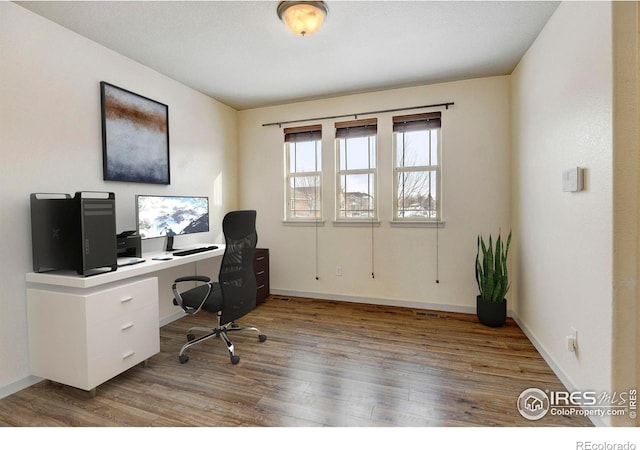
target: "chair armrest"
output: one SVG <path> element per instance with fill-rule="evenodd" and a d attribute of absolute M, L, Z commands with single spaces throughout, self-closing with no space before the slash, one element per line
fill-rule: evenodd
<path fill-rule="evenodd" d="M 178 278 L 174 281 L 177 283 L 182 282 L 194 281 L 197 281 L 205 283 L 209 283 L 211 281 L 209 277 L 193 275 L 194 276 L 187 276 Z"/>
<path fill-rule="evenodd" d="M 190 314 L 194 314 L 198 312 L 202 307 L 208 298 L 212 290 L 212 285 L 209 277 L 203 276 L 199 276 L 196 275 L 192 276 L 188 276 L 177 278 L 172 285 L 171 289 L 174 295 L 173 303 L 176 305 L 181 307 L 185 313 Z M 185 305 L 181 294 L 177 288 L 177 284 L 181 282 L 192 282 L 197 281 L 205 283 L 208 287 L 206 295 L 204 295 L 200 304 L 197 308 Z"/>

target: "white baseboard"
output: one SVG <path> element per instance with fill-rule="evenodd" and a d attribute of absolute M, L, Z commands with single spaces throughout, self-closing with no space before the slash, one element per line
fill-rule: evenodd
<path fill-rule="evenodd" d="M 332 294 L 276 289 L 271 289 L 269 294 L 281 296 L 287 296 L 348 302 L 372 304 L 377 305 L 403 307 L 417 309 L 432 310 L 444 312 L 452 312 L 476 315 L 476 306 L 455 305 L 435 303 L 429 303 L 397 299 L 376 298 L 355 296 L 336 294 Z M 512 310 L 507 310 L 507 316 L 512 318 Z"/>
<path fill-rule="evenodd" d="M 182 311 L 179 311 L 166 317 L 160 319 L 159 326 L 161 327 L 166 325 L 185 316 L 187 314 Z"/>
<path fill-rule="evenodd" d="M 452 305 L 433 303 L 428 303 L 404 300 L 353 296 L 347 295 L 297 291 L 276 289 L 271 289 L 270 294 L 272 295 L 297 297 L 338 301 L 379 305 L 403 307 L 417 309 L 433 310 L 447 312 L 453 312 L 475 314 L 477 310 L 473 307 L 460 305 Z"/>
<path fill-rule="evenodd" d="M 571 392 L 579 390 L 568 376 L 551 356 L 544 346 L 540 343 L 536 337 L 519 318 L 516 313 L 512 315 L 513 320 L 514 320 L 549 366 L 562 383 L 569 393 Z M 593 416 L 587 416 L 596 427 L 604 427 L 608 426 L 601 417 Z"/>
<path fill-rule="evenodd" d="M 7 397 L 21 390 L 36 384 L 44 379 L 31 375 L 28 376 L 10 384 L 5 386 L 0 387 L 0 399 Z"/>

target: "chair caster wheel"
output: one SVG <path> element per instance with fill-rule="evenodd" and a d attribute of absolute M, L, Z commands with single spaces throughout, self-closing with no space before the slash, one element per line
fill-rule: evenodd
<path fill-rule="evenodd" d="M 188 355 L 184 354 L 183 355 L 179 355 L 179 361 L 181 364 L 185 364 L 189 359 Z"/>
<path fill-rule="evenodd" d="M 266 341 L 267 340 L 267 336 L 263 334 L 262 334 L 257 337 L 259 337 L 259 341 L 262 342 Z"/>
<path fill-rule="evenodd" d="M 187 334 L 187 336 L 186 336 L 188 341 L 190 342 L 194 340 L 195 339 L 195 335 L 193 334 Z"/>
<path fill-rule="evenodd" d="M 231 356 L 231 363 L 235 365 L 236 364 L 239 362 L 240 358 L 240 357 L 236 355 L 232 355 L 234 356 Z"/>

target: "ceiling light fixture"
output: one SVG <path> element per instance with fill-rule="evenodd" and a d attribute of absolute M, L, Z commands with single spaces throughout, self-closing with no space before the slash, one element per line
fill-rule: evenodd
<path fill-rule="evenodd" d="M 283 1 L 278 4 L 277 11 L 278 17 L 282 20 L 293 33 L 297 35 L 306 36 L 311 35 L 319 29 L 323 22 L 325 17 L 328 13 L 328 9 L 324 1 Z"/>

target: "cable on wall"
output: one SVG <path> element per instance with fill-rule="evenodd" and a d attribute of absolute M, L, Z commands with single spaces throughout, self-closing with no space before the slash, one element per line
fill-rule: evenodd
<path fill-rule="evenodd" d="M 374 220 L 372 217 L 371 224 L 371 273 L 372 279 L 375 279 L 374 260 Z"/>
<path fill-rule="evenodd" d="M 436 222 L 436 281 L 435 279 L 436 284 L 439 284 L 440 280 L 439 279 L 439 232 L 440 224 Z"/>
<path fill-rule="evenodd" d="M 444 106 L 446 110 L 455 103 L 453 102 L 445 102 L 447 103 L 442 103 L 418 106 L 390 109 L 355 113 L 339 115 L 321 117 L 284 121 L 261 124 L 263 127 L 270 126 L 280 126 L 287 124 L 298 123 L 312 121 L 318 121 L 322 120 L 344 118 L 353 116 L 356 120 L 359 116 L 402 111 L 438 107 Z"/>
<path fill-rule="evenodd" d="M 319 281 L 319 276 L 318 272 L 319 262 L 318 252 L 319 248 L 318 239 L 318 228 L 319 224 L 317 223 L 319 222 L 316 218 L 315 225 L 315 279 Z"/>
<path fill-rule="evenodd" d="M 302 178 L 304 179 L 319 176 L 319 150 L 318 146 L 321 141 L 322 133 L 322 126 L 319 124 L 312 125 L 284 128 L 285 156 L 285 161 L 286 186 L 294 192 L 299 188 L 306 190 L 310 188 L 310 182 L 303 183 L 298 186 L 298 182 L 294 181 L 295 177 L 301 175 L 297 168 L 298 154 L 298 144 L 311 143 L 315 146 L 314 166 L 312 172 L 307 167 L 302 172 L 310 172 Z M 313 198 L 306 199 L 309 203 L 309 211 L 313 212 L 314 224 L 314 250 L 315 254 L 314 263 L 315 264 L 314 271 L 315 279 L 319 281 L 319 233 L 318 228 L 322 218 L 317 216 L 322 213 L 318 209 L 318 200 L 320 192 L 320 188 L 317 181 L 313 183 Z M 298 195 L 288 191 L 286 199 L 287 201 L 287 207 L 296 211 L 293 215 L 297 217 L 298 208 L 297 203 Z M 302 199 L 306 195 L 301 195 Z"/>

